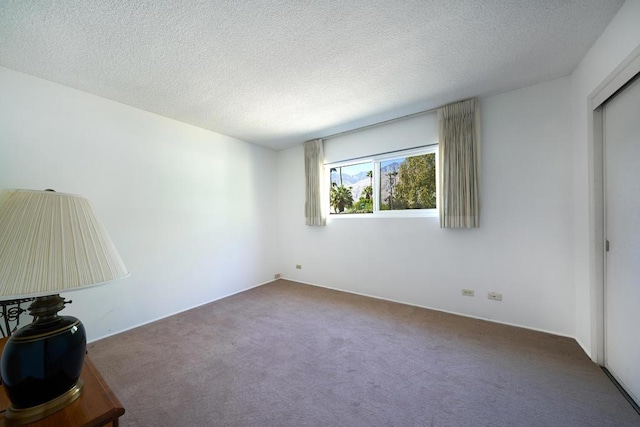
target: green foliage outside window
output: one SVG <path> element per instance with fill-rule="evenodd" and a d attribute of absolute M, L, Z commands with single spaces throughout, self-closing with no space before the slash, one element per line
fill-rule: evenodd
<path fill-rule="evenodd" d="M 435 154 L 431 153 L 424 155 L 409 157 L 401 164 L 398 170 L 398 182 L 394 192 L 394 209 L 436 209 L 436 175 Z"/>
<path fill-rule="evenodd" d="M 330 204 L 333 214 L 347 214 L 374 213 L 377 209 L 383 211 L 419 210 L 436 209 L 436 152 L 429 152 L 425 154 L 410 155 L 405 157 L 398 157 L 340 166 L 330 168 L 331 181 L 330 198 Z M 375 176 L 378 191 L 374 195 L 374 175 L 373 168 L 379 171 Z"/>
<path fill-rule="evenodd" d="M 353 196 L 351 192 L 351 189 L 342 185 L 334 185 L 331 187 L 330 200 L 330 204 L 336 213 L 340 213 L 344 212 L 346 208 L 351 208 L 353 204 Z"/>

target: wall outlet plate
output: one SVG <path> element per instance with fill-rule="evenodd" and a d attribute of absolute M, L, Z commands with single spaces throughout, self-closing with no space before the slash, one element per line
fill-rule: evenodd
<path fill-rule="evenodd" d="M 498 301 L 502 301 L 502 295 L 501 293 L 493 292 L 489 292 L 487 297 L 489 298 L 487 299 Z"/>
<path fill-rule="evenodd" d="M 276 273 L 274 276 L 274 279 L 278 279 L 282 276 L 281 275 L 280 273 Z"/>
<path fill-rule="evenodd" d="M 461 294 L 464 296 L 471 296 L 471 297 L 475 296 L 475 294 L 474 290 L 470 289 L 462 289 Z"/>

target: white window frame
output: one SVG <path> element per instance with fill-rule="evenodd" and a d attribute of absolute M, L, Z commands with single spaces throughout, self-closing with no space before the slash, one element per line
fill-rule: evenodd
<path fill-rule="evenodd" d="M 439 189 L 439 175 L 438 171 L 439 167 L 438 148 L 437 144 L 422 147 L 396 151 L 367 157 L 363 157 L 349 160 L 329 163 L 324 164 L 326 179 L 330 180 L 330 169 L 365 163 L 373 163 L 373 196 L 374 200 L 373 209 L 373 213 L 337 214 L 333 213 L 328 214 L 328 219 L 383 218 L 438 217 Z M 384 161 L 398 158 L 422 155 L 435 153 L 436 175 L 436 208 L 430 209 L 380 210 L 380 164 Z M 326 190 L 323 196 L 327 203 L 330 197 L 330 185 L 325 185 Z"/>

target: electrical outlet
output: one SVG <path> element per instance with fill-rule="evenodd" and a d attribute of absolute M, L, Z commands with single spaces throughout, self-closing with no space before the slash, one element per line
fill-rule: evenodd
<path fill-rule="evenodd" d="M 276 273 L 274 276 L 274 279 L 278 279 L 282 276 L 281 275 L 280 273 Z"/>
<path fill-rule="evenodd" d="M 302 265 L 300 264 L 296 264 L 296 269 L 300 269 L 298 270 L 302 269 Z"/>
<path fill-rule="evenodd" d="M 473 297 L 475 294 L 474 290 L 468 289 L 462 289 L 462 292 L 461 292 L 463 296 L 469 296 Z"/>
<path fill-rule="evenodd" d="M 487 296 L 489 300 L 502 301 L 502 295 L 501 293 L 493 292 L 489 292 Z"/>

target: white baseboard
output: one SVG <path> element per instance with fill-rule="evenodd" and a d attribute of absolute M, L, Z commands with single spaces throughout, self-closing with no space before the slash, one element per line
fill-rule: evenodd
<path fill-rule="evenodd" d="M 249 290 L 255 288 L 265 285 L 279 279 L 273 279 L 247 288 L 236 291 L 196 305 L 188 307 L 154 319 L 111 333 L 99 337 L 88 341 L 88 344 L 106 338 L 152 323 L 199 307 Z"/>
<path fill-rule="evenodd" d="M 595 363 L 597 364 L 597 360 L 594 360 L 594 359 L 591 354 L 591 352 L 592 351 L 588 350 L 587 346 L 582 343 L 581 340 L 576 337 L 574 338 L 578 344 L 589 358 Z"/>
<path fill-rule="evenodd" d="M 553 331 L 507 322 L 497 320 L 473 315 L 422 305 L 416 304 L 404 301 L 381 297 L 379 296 L 356 292 L 328 286 L 293 279 L 281 278 L 281 279 L 299 283 L 348 293 L 401 304 L 432 310 L 474 319 L 521 328 L 549 334 L 573 339 L 577 341 L 575 337 L 570 335 Z M 578 342 L 581 348 L 584 350 L 586 349 Z"/>
<path fill-rule="evenodd" d="M 554 331 L 531 327 L 524 325 L 487 318 L 428 306 L 411 303 L 404 301 L 381 297 L 379 296 L 351 291 L 319 284 L 281 277 L 281 278 L 271 280 L 234 292 L 219 297 L 212 300 L 201 303 L 142 323 L 128 328 L 93 339 L 89 343 L 128 331 L 175 315 L 186 311 L 191 310 L 216 301 L 256 288 L 278 280 L 286 280 L 297 283 L 333 290 L 366 297 L 402 304 L 436 311 L 469 318 L 526 329 L 558 336 L 569 338 L 575 340 L 580 347 L 591 360 L 591 355 L 586 346 L 579 340 L 576 337 Z"/>

